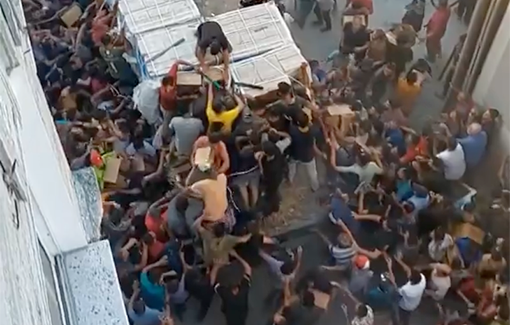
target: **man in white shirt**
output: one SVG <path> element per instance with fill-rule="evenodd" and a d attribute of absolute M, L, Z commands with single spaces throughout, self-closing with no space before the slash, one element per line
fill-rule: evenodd
<path fill-rule="evenodd" d="M 421 301 L 426 285 L 426 279 L 424 275 L 417 271 L 412 270 L 408 282 L 398 289 L 398 293 L 399 293 L 401 297 L 399 303 L 398 302 L 400 323 L 402 325 L 410 325 L 410 317 L 411 313 L 418 307 Z"/>
<path fill-rule="evenodd" d="M 466 165 L 464 152 L 462 146 L 457 142 L 455 138 L 449 137 L 447 145 L 447 149 L 437 154 L 437 158 L 441 160 L 444 166 L 444 175 L 447 180 L 459 180 L 464 174 L 466 169 Z"/>

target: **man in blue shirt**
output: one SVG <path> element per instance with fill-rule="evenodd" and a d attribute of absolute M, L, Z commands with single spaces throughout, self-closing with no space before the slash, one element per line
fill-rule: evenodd
<path fill-rule="evenodd" d="M 149 308 L 157 310 L 163 310 L 165 305 L 165 288 L 159 284 L 159 280 L 160 280 L 157 276 L 157 272 L 153 272 L 155 268 L 166 266 L 168 262 L 166 256 L 155 263 L 147 266 L 144 268 L 140 275 L 140 280 L 141 296 Z"/>
<path fill-rule="evenodd" d="M 136 281 L 133 286 L 134 292 L 128 303 L 127 312 L 129 317 L 134 324 L 141 325 L 161 325 L 161 320 L 164 316 L 164 313 L 158 310 L 152 309 L 147 307 L 143 300 L 137 298 L 139 297 L 140 291 L 139 283 Z"/>
<path fill-rule="evenodd" d="M 476 167 L 480 162 L 484 155 L 487 144 L 487 135 L 479 123 L 472 123 L 467 130 L 468 135 L 463 138 L 457 140 L 461 145 L 464 151 L 465 159 L 467 166 L 470 168 Z"/>
<path fill-rule="evenodd" d="M 350 208 L 347 203 L 348 201 L 348 195 L 343 193 L 337 188 L 337 192 L 333 196 L 330 203 L 331 209 L 329 216 L 330 221 L 335 224 L 338 224 L 338 220 L 341 220 L 353 235 L 356 236 L 359 232 L 360 225 L 359 221 L 364 220 L 378 222 L 380 222 L 381 217 L 376 215 L 366 214 L 367 215 L 358 214 L 350 210 Z"/>

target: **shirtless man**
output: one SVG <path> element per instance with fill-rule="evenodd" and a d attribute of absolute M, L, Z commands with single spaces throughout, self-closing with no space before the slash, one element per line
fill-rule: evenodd
<path fill-rule="evenodd" d="M 225 219 L 225 213 L 228 207 L 227 192 L 227 179 L 225 174 L 217 174 L 210 170 L 207 178 L 197 181 L 188 188 L 191 195 L 202 199 L 204 203 L 203 217 L 203 221 L 216 223 Z"/>

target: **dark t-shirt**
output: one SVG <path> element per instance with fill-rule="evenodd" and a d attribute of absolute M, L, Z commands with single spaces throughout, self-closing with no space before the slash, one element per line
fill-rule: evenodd
<path fill-rule="evenodd" d="M 276 187 L 282 182 L 285 172 L 285 159 L 283 155 L 279 153 L 270 159 L 268 159 L 265 155 L 262 159 L 263 173 L 263 178 L 264 182 L 270 186 L 273 185 Z"/>
<path fill-rule="evenodd" d="M 239 287 L 239 291 L 235 294 L 232 293 L 231 289 L 219 285 L 216 290 L 222 301 L 222 306 L 221 310 L 225 315 L 228 324 L 244 324 L 248 313 L 248 299 L 249 291 L 251 284 L 251 279 L 249 275 L 245 275 L 242 280 Z"/>
<path fill-rule="evenodd" d="M 230 53 L 232 50 L 231 46 L 220 25 L 217 22 L 209 21 L 203 23 L 199 25 L 197 29 L 198 45 L 203 51 L 206 51 L 213 41 L 216 40 L 218 41 L 221 47 L 222 51 L 227 49 Z"/>
<path fill-rule="evenodd" d="M 314 129 L 309 127 L 308 130 L 304 131 L 300 130 L 297 126 L 291 124 L 289 131 L 292 141 L 290 149 L 292 158 L 300 162 L 311 162 L 314 158 L 314 146 L 316 139 L 314 132 Z"/>
<path fill-rule="evenodd" d="M 370 39 L 370 35 L 364 26 L 359 29 L 355 31 L 353 30 L 353 26 L 351 22 L 344 25 L 343 35 L 344 39 L 343 44 L 345 48 L 344 51 L 348 50 L 347 52 L 351 51 L 356 47 L 360 47 L 365 45 Z"/>

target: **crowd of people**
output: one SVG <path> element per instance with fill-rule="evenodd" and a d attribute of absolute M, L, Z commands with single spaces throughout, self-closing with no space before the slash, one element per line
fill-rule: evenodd
<path fill-rule="evenodd" d="M 228 325 L 245 325 L 249 311 L 248 297 L 252 283 L 252 268 L 266 264 L 272 277 L 266 303 L 270 319 L 260 319 L 259 324 L 316 325 L 338 292 L 343 292 L 356 304 L 354 310 L 342 305 L 351 325 L 373 325 L 376 310 L 391 310 L 393 325 L 417 324 L 409 319 L 424 299 L 437 303 L 443 325 L 508 324 L 507 269 L 504 240 L 479 241 L 464 229 L 478 229 L 477 202 L 459 199 L 472 189 L 472 179 L 497 134 L 500 117 L 497 109 L 478 110 L 466 94 L 459 91 L 455 107 L 417 131 L 408 123 L 430 65 L 439 55 L 450 12 L 447 1 L 440 0 L 426 27 L 427 60 L 413 60 L 412 47 L 423 24 L 423 1 L 412 0 L 400 25 L 391 30 L 394 40 L 384 30 L 369 30 L 366 25 L 373 10 L 371 1 L 352 0 L 347 3 L 346 12 L 355 16 L 345 24 L 338 50 L 330 56 L 331 68 L 310 59 L 311 83 L 293 77 L 291 83 L 280 82 L 270 101 L 249 97 L 228 86 L 231 46 L 218 23 L 206 22 L 197 27 L 197 66 L 192 68 L 203 77 L 203 85 L 191 92 L 178 85 L 179 67 L 191 65 L 183 61 L 173 62 L 155 94 L 159 105 L 155 116 L 149 116 L 133 103 L 133 90 L 140 82 L 126 54 L 132 50 L 122 30 L 116 26 L 118 2 L 111 8 L 100 1 L 69 1 L 23 0 L 37 71 L 71 170 L 93 167 L 102 194 L 104 215 L 101 225 L 102 237 L 110 242 L 130 322 L 135 325 L 163 325 L 184 324 L 190 313 L 200 321 L 205 319 L 214 296 L 221 298 L 221 310 Z M 329 258 L 312 269 L 302 270 L 303 248 L 289 249 L 276 238 L 265 235 L 260 223 L 265 220 L 280 222 L 281 188 L 293 183 L 299 165 L 306 171 L 311 192 L 330 188 L 329 227 L 314 230 L 324 242 Z M 320 0 L 300 8 L 299 26 L 303 26 L 313 7 L 325 31 L 331 28 L 330 11 L 337 3 Z M 498 208 L 509 210 L 508 158 L 501 167 L 501 185 L 494 194 Z M 83 14 L 70 24 L 63 23 L 62 14 L 77 5 Z M 443 307 L 451 295 L 461 300 L 463 307 L 455 311 Z M 206 77 L 212 65 L 223 67 L 220 81 Z M 328 182 L 321 181 L 316 165 L 326 165 Z M 330 113 L 331 106 L 347 107 L 340 116 Z M 187 310 L 188 300 L 198 301 L 198 310 Z M 332 274 L 341 278 L 331 282 Z"/>

